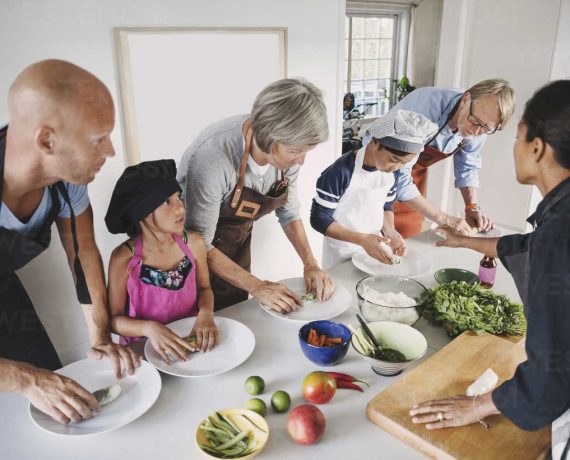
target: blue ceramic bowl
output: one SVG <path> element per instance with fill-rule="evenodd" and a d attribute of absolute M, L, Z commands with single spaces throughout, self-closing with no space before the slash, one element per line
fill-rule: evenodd
<path fill-rule="evenodd" d="M 298 336 L 301 348 L 305 356 L 312 362 L 318 365 L 325 366 L 331 366 L 340 362 L 345 356 L 348 350 L 350 341 L 352 334 L 348 327 L 341 323 L 334 321 L 322 320 L 307 323 L 300 328 Z M 318 347 L 308 344 L 307 339 L 311 329 L 315 329 L 318 335 L 325 334 L 328 338 L 337 337 L 342 338 L 342 343 L 329 347 Z"/>

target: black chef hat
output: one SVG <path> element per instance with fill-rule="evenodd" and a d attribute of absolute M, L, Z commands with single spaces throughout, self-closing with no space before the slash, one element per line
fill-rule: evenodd
<path fill-rule="evenodd" d="M 108 230 L 113 234 L 126 233 L 132 236 L 138 233 L 138 223 L 160 206 L 168 197 L 181 190 L 176 178 L 176 165 L 174 160 L 158 160 L 145 162 L 126 168 L 115 186 L 105 219 Z"/>

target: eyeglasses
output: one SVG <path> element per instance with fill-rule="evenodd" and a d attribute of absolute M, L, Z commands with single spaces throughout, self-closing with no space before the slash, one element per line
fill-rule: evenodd
<path fill-rule="evenodd" d="M 480 120 L 479 118 L 472 113 L 472 108 L 473 100 L 470 101 L 468 120 L 472 125 L 482 129 L 484 133 L 485 134 L 490 135 L 495 133 L 499 127 L 499 125 L 493 128 L 491 128 Z"/>

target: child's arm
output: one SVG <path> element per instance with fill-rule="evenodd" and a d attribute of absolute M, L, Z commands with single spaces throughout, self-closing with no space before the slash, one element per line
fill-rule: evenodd
<path fill-rule="evenodd" d="M 194 351 L 187 343 L 164 325 L 158 322 L 127 317 L 125 310 L 128 299 L 127 287 L 128 273 L 128 264 L 132 256 L 128 248 L 122 244 L 113 251 L 109 263 L 108 296 L 111 315 L 111 327 L 112 331 L 125 337 L 133 337 L 144 336 L 149 338 L 153 347 L 161 356 L 165 362 L 170 363 L 169 354 L 181 360 L 187 360 L 186 350 Z"/>
<path fill-rule="evenodd" d="M 207 254 L 204 242 L 200 235 L 189 231 L 188 236 L 188 245 L 194 257 L 196 264 L 196 274 L 198 311 L 198 316 L 194 327 L 194 331 L 197 337 L 197 347 L 202 351 L 210 351 L 217 344 L 218 338 L 218 331 L 214 321 L 214 295 L 210 283 L 210 279 L 207 261 Z"/>
<path fill-rule="evenodd" d="M 384 263 L 389 264 L 393 264 L 393 256 L 388 253 L 379 243 L 385 243 L 389 240 L 378 235 L 363 233 L 351 230 L 335 221 L 329 225 L 326 231 L 326 236 L 343 241 L 352 243 L 360 246 L 372 257 Z"/>

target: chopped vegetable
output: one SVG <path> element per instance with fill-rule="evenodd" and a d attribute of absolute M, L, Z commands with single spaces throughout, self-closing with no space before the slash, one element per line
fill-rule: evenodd
<path fill-rule="evenodd" d="M 498 294 L 479 285 L 474 285 L 459 281 L 453 281 L 428 290 L 428 297 L 425 307 L 425 314 L 432 323 L 441 324 L 445 327 L 450 336 L 454 337 L 469 329 L 478 334 L 486 332 L 493 334 L 524 335 L 526 330 L 526 320 L 524 316 L 522 304 L 511 301 L 506 295 Z"/>
<path fill-rule="evenodd" d="M 319 335 L 315 329 L 310 329 L 307 339 L 307 344 L 318 347 L 326 347 L 324 346 L 331 347 L 343 343 L 343 339 L 339 337 L 328 337 L 324 334 Z"/>
<path fill-rule="evenodd" d="M 252 431 L 257 430 L 266 433 L 266 431 L 253 422 L 250 418 L 244 415 L 240 416 L 250 424 L 252 429 L 245 431 L 238 429 L 229 416 L 224 416 L 218 412 L 214 412 L 201 423 L 199 429 L 203 432 L 210 443 L 200 443 L 200 448 L 206 452 L 218 458 L 239 458 L 253 453 L 256 449 L 258 443 L 255 438 Z"/>

